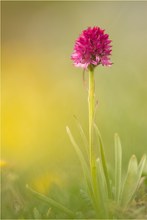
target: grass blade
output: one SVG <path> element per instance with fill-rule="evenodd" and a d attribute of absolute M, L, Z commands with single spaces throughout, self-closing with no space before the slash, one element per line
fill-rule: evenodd
<path fill-rule="evenodd" d="M 88 170 L 88 167 L 84 157 L 79 147 L 75 141 L 72 134 L 71 133 L 70 129 L 67 127 L 66 126 L 67 133 L 73 146 L 74 146 L 76 152 L 80 160 L 84 173 L 86 173 L 87 176 L 89 172 Z"/>
<path fill-rule="evenodd" d="M 109 217 L 108 210 L 108 193 L 107 189 L 105 176 L 104 173 L 102 166 L 102 164 L 99 158 L 96 160 L 97 176 L 97 181 L 98 189 L 98 193 L 100 204 L 100 211 L 103 217 L 107 218 Z"/>
<path fill-rule="evenodd" d="M 121 185 L 122 165 L 122 151 L 120 139 L 118 135 L 119 134 L 115 134 L 115 199 L 117 202 L 118 204 L 120 199 Z"/>
<path fill-rule="evenodd" d="M 34 190 L 30 187 L 27 185 L 26 184 L 26 188 L 30 190 L 32 194 L 38 198 L 39 199 L 40 199 L 45 202 L 51 205 L 52 206 L 53 206 L 59 210 L 67 214 L 67 216 L 71 217 L 72 218 L 76 217 L 75 216 L 74 212 L 72 212 L 72 211 L 61 204 L 50 198 L 45 196 L 45 195 L 42 194 Z"/>
<path fill-rule="evenodd" d="M 73 137 L 69 128 L 67 127 L 66 126 L 67 133 L 73 146 L 74 146 L 74 148 L 78 156 L 81 163 L 81 164 L 85 178 L 87 184 L 88 190 L 88 192 L 92 200 L 94 205 L 95 205 L 95 201 L 96 202 L 94 198 L 95 197 L 93 191 L 91 182 L 90 177 L 90 172 L 88 168 L 87 164 L 83 155 L 79 147 L 75 141 Z"/>
<path fill-rule="evenodd" d="M 85 147 L 85 150 L 88 156 L 89 151 L 88 153 L 88 145 L 89 147 L 88 141 L 85 134 L 83 129 L 79 121 L 75 115 L 74 116 L 74 117 L 76 121 L 78 127 L 82 140 Z"/>
<path fill-rule="evenodd" d="M 147 156 L 145 155 L 143 155 L 139 164 L 138 169 L 138 178 L 140 179 L 141 176 L 144 170 L 147 160 Z"/>
<path fill-rule="evenodd" d="M 107 167 L 105 156 L 105 152 L 104 151 L 102 138 L 98 128 L 94 122 L 94 127 L 97 134 L 100 146 L 100 150 L 102 165 L 104 172 L 104 173 L 106 180 L 108 191 L 109 197 L 112 198 L 112 193 L 110 184 L 108 172 Z"/>
<path fill-rule="evenodd" d="M 143 156 L 138 166 L 137 161 L 137 160 L 135 156 L 133 155 L 130 160 L 128 168 L 128 171 L 124 185 L 122 193 L 122 202 L 121 202 L 124 207 L 126 207 L 130 201 L 134 198 L 135 194 L 138 189 L 140 185 L 141 178 L 145 164 L 146 160 L 146 155 Z"/>
<path fill-rule="evenodd" d="M 138 167 L 137 160 L 135 155 L 133 155 L 130 160 L 129 162 L 127 174 L 125 179 L 123 188 L 122 189 L 121 201 L 121 205 L 124 207 L 126 207 L 130 201 L 134 193 L 134 191 L 136 187 L 137 178 L 138 174 Z"/>

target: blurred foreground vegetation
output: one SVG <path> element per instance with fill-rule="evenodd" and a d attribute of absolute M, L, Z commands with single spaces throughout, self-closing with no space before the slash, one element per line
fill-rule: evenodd
<path fill-rule="evenodd" d="M 1 215 L 1 219 L 63 219 L 70 218 L 69 216 L 47 203 L 35 197 L 26 187 L 26 180 L 28 180 L 28 177 L 21 173 L 16 172 L 13 168 L 5 165 L 2 169 L 1 177 L 2 177 L 1 183 L 2 183 L 1 191 L 2 203 L 1 207 L 2 211 Z M 45 173 L 47 174 L 32 180 L 32 177 L 30 182 L 28 181 L 29 185 L 33 189 L 53 199 L 62 204 L 71 210 L 75 213 L 77 219 L 80 218 L 86 219 L 95 218 L 95 212 L 92 207 L 90 201 L 85 192 L 85 186 L 83 182 L 76 179 L 69 179 L 64 183 L 59 182 L 55 176 Z M 119 219 L 146 219 L 147 215 L 147 179 L 141 186 L 135 198 L 127 208 L 125 211 L 120 209 L 118 210 L 116 209 L 115 204 L 111 203 L 110 209 L 114 210 Z"/>

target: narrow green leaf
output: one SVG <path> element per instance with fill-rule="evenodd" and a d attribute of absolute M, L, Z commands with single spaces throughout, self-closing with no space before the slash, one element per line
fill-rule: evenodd
<path fill-rule="evenodd" d="M 119 134 L 115 134 L 115 199 L 117 202 L 118 204 L 120 199 L 121 185 L 122 165 L 122 151 L 120 139 L 118 135 Z"/>
<path fill-rule="evenodd" d="M 134 194 L 135 194 L 135 193 L 140 187 L 142 183 L 145 179 L 146 178 L 142 177 L 145 165 L 146 165 L 147 157 L 146 155 L 143 155 L 139 164 L 138 169 L 138 177 L 137 175 L 138 178 L 136 184 L 136 186 Z"/>
<path fill-rule="evenodd" d="M 140 178 L 143 172 L 146 165 L 147 160 L 147 156 L 145 155 L 143 155 L 139 164 L 138 169 L 138 178 Z"/>
<path fill-rule="evenodd" d="M 50 198 L 45 196 L 45 195 L 42 194 L 34 190 L 30 187 L 27 185 L 26 184 L 26 188 L 30 190 L 32 194 L 38 198 L 39 199 L 40 199 L 45 202 L 51 205 L 52 206 L 53 206 L 63 212 L 67 214 L 67 216 L 71 217 L 72 218 L 76 217 L 75 216 L 74 212 L 72 212 L 72 211 L 61 204 Z"/>
<path fill-rule="evenodd" d="M 87 164 L 83 155 L 79 147 L 75 141 L 73 137 L 69 128 L 67 127 L 66 126 L 67 133 L 73 146 L 74 146 L 74 148 L 78 156 L 81 163 L 81 164 L 85 178 L 87 185 L 89 194 L 94 204 L 95 202 L 94 196 L 95 197 L 93 192 L 91 180 L 90 176 L 90 172 L 88 168 Z"/>
<path fill-rule="evenodd" d="M 80 134 L 85 148 L 85 150 L 88 156 L 89 153 L 88 148 L 88 145 L 89 147 L 88 141 L 85 134 L 83 129 L 79 121 L 75 115 L 74 116 L 74 117 L 76 121 Z"/>
<path fill-rule="evenodd" d="M 108 193 L 107 189 L 105 176 L 102 166 L 100 159 L 99 158 L 96 160 L 97 176 L 97 186 L 98 190 L 97 188 L 98 196 L 100 198 L 96 198 L 100 201 L 100 211 L 102 216 L 100 217 L 107 218 L 109 217 L 108 210 Z"/>
<path fill-rule="evenodd" d="M 99 141 L 100 147 L 100 153 L 101 157 L 102 165 L 104 172 L 104 173 L 106 180 L 108 191 L 109 197 L 112 198 L 112 193 L 110 183 L 109 177 L 108 173 L 106 160 L 105 157 L 105 153 L 104 151 L 102 138 L 99 130 L 95 123 L 94 122 L 94 127 Z"/>
<path fill-rule="evenodd" d="M 146 179 L 146 177 L 144 176 L 142 177 L 141 177 L 137 185 L 137 187 L 136 192 L 138 190 Z"/>
<path fill-rule="evenodd" d="M 79 147 L 75 141 L 72 134 L 71 133 L 70 129 L 67 127 L 66 126 L 67 133 L 73 146 L 74 146 L 76 152 L 80 160 L 83 170 L 87 177 L 87 175 L 89 175 L 88 167 L 84 157 Z"/>
<path fill-rule="evenodd" d="M 143 175 L 147 176 L 147 161 L 146 159 L 145 165 L 143 171 Z"/>
<path fill-rule="evenodd" d="M 133 195 L 136 188 L 136 184 L 138 180 L 138 167 L 137 160 L 135 155 L 133 155 L 130 160 L 129 162 L 127 174 L 126 176 L 122 190 L 121 201 L 121 205 L 124 207 L 126 207 L 130 201 Z"/>

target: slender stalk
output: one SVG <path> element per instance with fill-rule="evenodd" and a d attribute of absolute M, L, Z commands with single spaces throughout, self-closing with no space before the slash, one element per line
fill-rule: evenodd
<path fill-rule="evenodd" d="M 92 168 L 94 164 L 94 157 L 93 140 L 93 130 L 94 116 L 95 100 L 95 90 L 94 73 L 94 68 L 90 67 L 92 68 L 89 68 L 89 89 L 88 100 L 89 116 L 89 154 L 90 166 L 92 170 Z"/>
<path fill-rule="evenodd" d="M 100 213 L 101 211 L 100 207 L 101 207 L 99 199 L 99 192 L 97 178 L 96 172 L 96 168 L 94 152 L 94 144 L 93 137 L 94 119 L 95 101 L 95 87 L 94 72 L 94 68 L 90 67 L 92 68 L 89 68 L 89 88 L 88 99 L 89 117 L 89 155 L 90 165 L 91 177 L 93 189 L 93 194 L 92 199 L 94 203 L 95 204 L 97 217 L 100 217 Z"/>
<path fill-rule="evenodd" d="M 98 169 L 96 166 L 96 160 L 94 150 L 94 136 L 93 132 L 94 128 L 94 123 L 95 103 L 95 87 L 94 72 L 94 68 L 90 67 L 89 70 L 89 85 L 88 98 L 89 118 L 89 153 L 90 167 L 93 192 L 92 199 L 94 203 L 96 208 L 96 212 L 97 218 L 101 218 L 106 217 L 109 213 L 109 212 L 105 203 L 107 203 L 107 198 L 105 201 L 105 199 L 102 195 L 103 192 L 101 190 L 102 183 L 100 178 L 101 176 L 98 172 L 104 172 L 105 177 L 108 189 L 108 193 L 109 193 L 111 197 L 111 192 L 110 187 L 108 174 L 106 165 L 104 152 L 100 135 L 99 134 L 100 142 L 100 149 L 102 164 L 103 167 L 100 169 L 103 169 L 103 171 L 99 170 Z M 103 198 L 103 202 L 102 200 Z"/>

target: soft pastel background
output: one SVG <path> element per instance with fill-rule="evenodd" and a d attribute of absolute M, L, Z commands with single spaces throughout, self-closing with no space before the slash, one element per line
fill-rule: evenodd
<path fill-rule="evenodd" d="M 106 154 L 113 170 L 113 154 L 114 150 L 113 141 L 114 132 L 118 132 L 121 138 L 123 150 L 123 160 L 125 165 L 131 155 L 135 154 L 140 158 L 143 153 L 147 152 L 147 48 L 147 2 L 40 2 L 35 2 L 2 2 L 2 159 L 6 161 L 11 168 L 20 173 L 20 176 L 26 176 L 25 182 L 31 182 L 40 179 L 40 190 L 48 185 L 52 181 L 59 183 L 69 181 L 81 177 L 80 163 L 66 133 L 65 126 L 69 125 L 78 141 L 79 137 L 73 115 L 77 116 L 84 127 L 86 134 L 88 130 L 87 91 L 83 85 L 82 78 L 82 69 L 75 68 L 70 59 L 75 40 L 82 30 L 90 26 L 98 25 L 106 30 L 113 42 L 113 49 L 112 60 L 114 64 L 111 68 L 102 67 L 98 67 L 95 72 L 96 86 L 96 97 L 99 103 L 97 111 L 96 120 L 102 135 L 106 149 Z"/>

